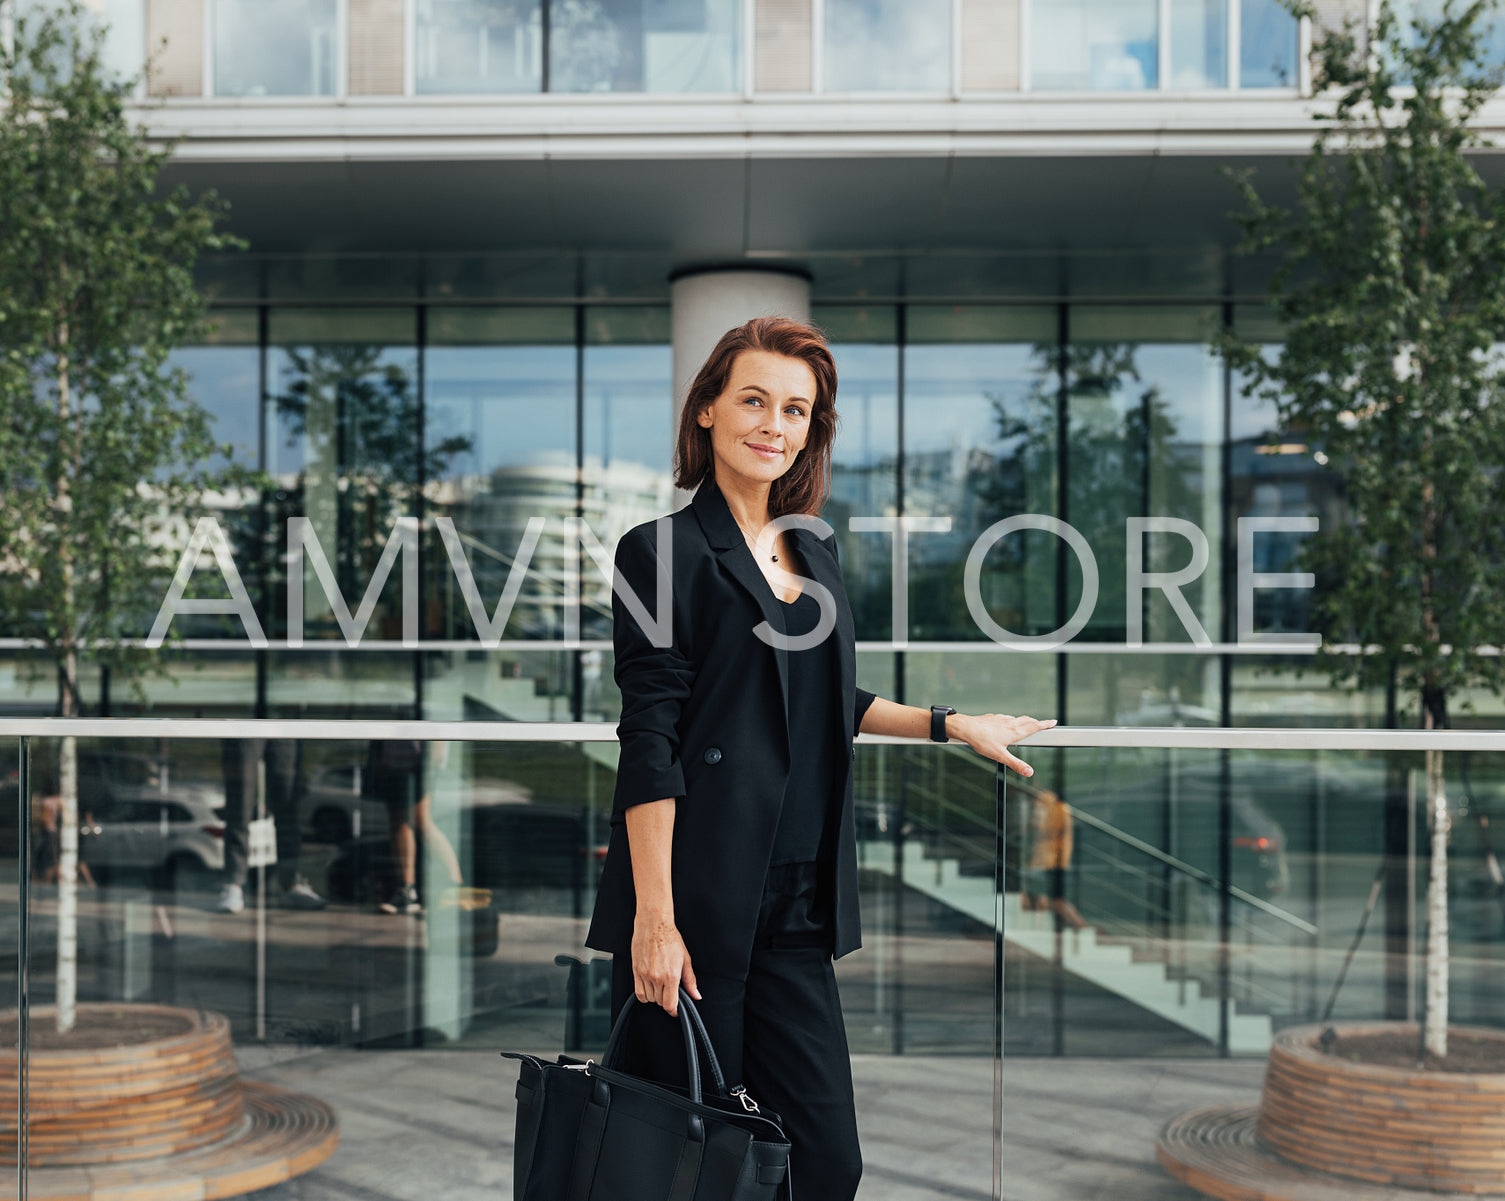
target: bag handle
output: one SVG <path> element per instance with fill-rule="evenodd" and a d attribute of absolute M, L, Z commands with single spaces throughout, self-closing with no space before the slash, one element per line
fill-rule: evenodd
<path fill-rule="evenodd" d="M 717 1096 L 725 1098 L 728 1094 L 723 1073 L 703 1022 L 692 1000 L 681 985 L 679 992 L 679 1020 L 685 1044 L 691 1099 L 697 1103 L 703 1103 L 702 1089 L 697 1042 L 705 1055 Z M 636 1006 L 648 1003 L 639 1002 L 635 995 L 629 995 L 623 1004 L 612 1028 L 602 1062 L 605 1067 L 619 1069 L 622 1045 L 628 1020 Z"/>

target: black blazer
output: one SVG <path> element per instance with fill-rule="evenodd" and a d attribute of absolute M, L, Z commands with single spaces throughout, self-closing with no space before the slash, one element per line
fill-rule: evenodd
<path fill-rule="evenodd" d="M 655 521 L 634 527 L 617 543 L 616 577 L 635 591 L 651 620 L 657 617 L 659 571 L 672 579 L 672 645 L 658 648 L 613 589 L 615 679 L 621 691 L 620 754 L 608 847 L 585 945 L 612 954 L 630 954 L 636 900 L 624 812 L 634 804 L 676 797 L 671 867 L 675 920 L 697 972 L 745 975 L 790 764 L 787 652 L 760 639 L 753 631 L 762 621 L 781 632 L 780 603 L 758 566 L 714 479 L 701 483 L 690 504 L 672 515 L 672 554 L 664 560 L 657 549 Z M 861 946 L 852 779 L 853 736 L 874 696 L 855 686 L 855 627 L 842 580 L 834 538 L 796 527 L 786 531 L 809 578 L 826 588 L 834 602 L 842 734 L 849 751 L 839 785 L 842 795 L 835 864 L 835 957 Z"/>

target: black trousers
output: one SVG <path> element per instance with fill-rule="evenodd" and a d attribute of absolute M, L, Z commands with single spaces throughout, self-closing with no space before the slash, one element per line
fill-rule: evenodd
<path fill-rule="evenodd" d="M 796 1201 L 853 1201 L 862 1170 L 848 1047 L 832 961 L 834 923 L 829 910 L 830 891 L 814 862 L 770 867 L 747 975 L 742 979 L 696 974 L 702 1000 L 696 1003 L 729 1086 L 741 1083 L 759 1105 L 777 1112 L 791 1141 L 791 1177 Z M 683 1085 L 686 1075 L 681 1025 L 657 1005 L 637 1006 L 626 1039 L 625 1070 L 647 1078 Z M 613 960 L 612 1010 L 617 1013 L 634 991 L 630 960 L 620 955 Z"/>

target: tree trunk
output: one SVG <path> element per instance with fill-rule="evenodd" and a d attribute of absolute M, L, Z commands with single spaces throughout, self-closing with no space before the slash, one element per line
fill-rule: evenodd
<path fill-rule="evenodd" d="M 77 975 L 77 876 L 79 835 L 76 739 L 69 734 L 60 740 L 59 763 L 61 804 L 59 821 L 60 845 L 58 868 L 58 940 L 56 982 L 56 1024 L 59 1034 L 73 1029 L 76 1015 Z M 71 685 L 65 685 L 64 716 L 72 716 Z M 68 670 L 76 684 L 76 674 L 72 670 L 72 653 Z"/>
<path fill-rule="evenodd" d="M 1445 792 L 1444 752 L 1430 746 L 1425 753 L 1428 811 L 1431 823 L 1431 859 L 1427 901 L 1427 942 L 1425 980 L 1426 995 L 1424 1037 L 1425 1051 L 1439 1058 L 1446 1057 L 1449 1014 L 1449 951 L 1447 857 L 1450 816 Z M 1433 704 L 1424 703 L 1426 729 L 1436 729 L 1441 724 Z"/>
<path fill-rule="evenodd" d="M 60 740 L 60 845 L 58 871 L 58 943 L 56 973 L 56 1024 L 59 1034 L 72 1030 L 76 1016 L 77 976 L 77 879 L 79 834 L 76 739 L 67 735 Z M 68 456 L 64 454 L 57 484 L 57 523 L 60 531 L 59 548 L 63 593 L 60 601 L 68 632 L 60 666 L 60 713 L 64 718 L 76 716 L 78 691 L 77 646 L 71 632 L 76 629 L 74 568 L 68 534 L 72 507 Z M 68 322 L 62 321 L 59 327 L 57 368 L 60 427 L 65 429 L 71 412 Z"/>

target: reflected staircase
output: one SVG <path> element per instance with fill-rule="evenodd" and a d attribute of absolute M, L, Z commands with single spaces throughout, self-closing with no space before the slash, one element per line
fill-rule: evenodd
<path fill-rule="evenodd" d="M 1220 999 L 1194 977 L 1175 974 L 1167 962 L 1136 957 L 1135 940 L 1106 935 L 1090 925 L 1082 929 L 1064 929 L 1060 935 L 1060 966 L 1067 972 L 1215 1044 L 1220 1034 Z M 1048 911 L 1025 911 L 1018 892 L 996 894 L 993 876 L 965 874 L 959 858 L 933 857 L 924 841 L 912 839 L 902 842 L 902 881 L 911 889 L 995 929 L 1000 918 L 1005 943 L 1052 962 L 1057 958 L 1057 935 L 1054 915 Z M 1232 1054 L 1264 1054 L 1272 1044 L 1272 1024 L 1268 1014 L 1241 1012 L 1235 1000 L 1228 1001 L 1229 1049 Z M 895 842 L 890 838 L 863 840 L 859 845 L 859 865 L 885 875 L 894 876 Z"/>

